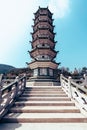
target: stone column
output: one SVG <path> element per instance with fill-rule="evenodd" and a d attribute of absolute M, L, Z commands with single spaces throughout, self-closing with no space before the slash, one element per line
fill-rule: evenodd
<path fill-rule="evenodd" d="M 68 86 L 71 99 L 72 97 L 72 92 L 71 81 L 71 77 L 69 77 L 68 80 Z"/>
<path fill-rule="evenodd" d="M 2 83 L 3 74 L 0 74 L 0 86 L 2 87 L 3 86 Z"/>
<path fill-rule="evenodd" d="M 60 77 L 61 87 L 63 87 L 62 80 L 62 74 L 60 74 Z"/>
<path fill-rule="evenodd" d="M 85 79 L 83 83 L 84 87 L 87 88 L 87 75 L 85 73 L 84 76 Z"/>
<path fill-rule="evenodd" d="M 2 100 L 2 96 L 1 85 L 0 87 L 0 105 Z"/>

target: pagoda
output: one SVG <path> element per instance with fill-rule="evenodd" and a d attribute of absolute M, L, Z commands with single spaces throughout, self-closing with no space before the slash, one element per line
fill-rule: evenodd
<path fill-rule="evenodd" d="M 54 28 L 52 16 L 53 15 L 48 8 L 49 7 L 45 8 L 42 8 L 40 6 L 36 13 L 34 13 L 34 25 L 32 26 L 33 28 L 33 33 L 31 33 L 32 37 L 32 41 L 30 41 L 32 49 L 31 50 L 29 53 L 32 59 L 31 63 L 28 63 L 28 67 L 33 70 L 33 77 L 31 79 L 35 81 L 53 81 L 55 77 L 54 74 L 55 76 L 55 71 L 58 67 L 59 63 L 56 63 L 54 59 L 55 59 L 56 56 L 58 51 L 55 50 L 55 43 L 56 45 L 55 37 Z"/>

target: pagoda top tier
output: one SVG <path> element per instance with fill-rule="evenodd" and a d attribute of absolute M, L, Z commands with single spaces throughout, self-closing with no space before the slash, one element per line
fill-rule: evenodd
<path fill-rule="evenodd" d="M 41 8 L 39 5 L 39 8 L 36 12 L 35 14 L 34 12 L 35 18 L 39 16 L 40 15 L 50 15 L 48 16 L 52 17 L 53 13 L 51 13 L 49 9 L 47 8 L 49 7 L 45 8 Z"/>

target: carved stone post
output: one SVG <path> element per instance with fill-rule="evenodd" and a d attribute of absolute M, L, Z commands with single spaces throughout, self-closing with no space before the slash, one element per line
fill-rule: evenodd
<path fill-rule="evenodd" d="M 2 93 L 1 89 L 2 87 L 2 80 L 3 74 L 1 74 L 0 77 L 0 105 L 2 101 Z"/>
<path fill-rule="evenodd" d="M 60 74 L 60 77 L 61 87 L 63 87 L 62 78 L 62 74 Z"/>
<path fill-rule="evenodd" d="M 83 83 L 84 87 L 87 88 L 87 75 L 85 73 L 84 76 L 85 79 Z"/>
<path fill-rule="evenodd" d="M 18 81 L 19 80 L 19 76 L 16 76 L 15 81 Z"/>
<path fill-rule="evenodd" d="M 0 105 L 2 100 L 2 96 L 1 85 L 0 87 Z"/>
<path fill-rule="evenodd" d="M 27 77 L 26 79 L 26 74 L 24 74 L 25 79 L 24 83 L 24 87 L 26 87 L 26 83 Z"/>
<path fill-rule="evenodd" d="M 72 94 L 71 82 L 71 77 L 69 77 L 68 80 L 68 86 L 71 99 L 73 97 Z"/>
<path fill-rule="evenodd" d="M 4 86 L 2 84 L 2 82 L 3 74 L 0 74 L 0 87 Z"/>
<path fill-rule="evenodd" d="M 19 76 L 18 75 L 15 79 L 16 85 L 16 97 L 18 97 L 19 88 L 18 87 Z"/>

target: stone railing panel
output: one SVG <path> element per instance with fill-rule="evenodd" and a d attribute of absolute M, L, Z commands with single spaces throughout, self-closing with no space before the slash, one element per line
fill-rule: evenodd
<path fill-rule="evenodd" d="M 81 86 L 78 84 L 72 81 L 71 77 L 67 78 L 69 79 L 65 78 L 62 74 L 60 77 L 61 85 L 64 90 L 68 95 L 70 97 L 77 101 L 81 107 L 87 111 L 87 89 L 85 87 Z"/>
<path fill-rule="evenodd" d="M 17 79 L 12 83 L 6 87 L 1 89 L 0 90 L 0 119 L 4 116 L 13 104 L 16 99 L 22 94 L 26 86 L 26 76 L 22 77 L 20 80 L 19 78 Z"/>

